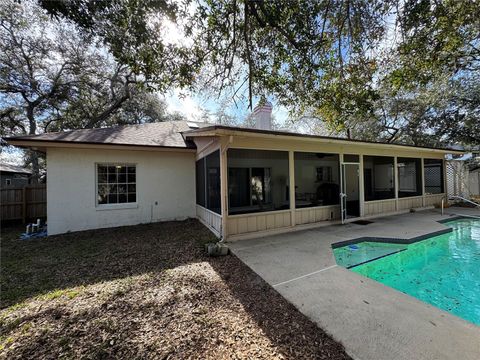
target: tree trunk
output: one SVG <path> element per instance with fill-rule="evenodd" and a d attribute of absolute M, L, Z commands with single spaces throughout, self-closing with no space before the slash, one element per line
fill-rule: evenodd
<path fill-rule="evenodd" d="M 37 152 L 33 151 L 28 151 L 27 156 L 27 162 L 31 164 L 33 173 L 31 179 L 31 183 L 36 184 L 39 182 L 40 174 L 39 157 Z M 32 104 L 28 104 L 26 108 L 26 112 L 27 118 L 29 122 L 29 135 L 35 135 L 37 126 L 34 115 L 34 107 Z"/>

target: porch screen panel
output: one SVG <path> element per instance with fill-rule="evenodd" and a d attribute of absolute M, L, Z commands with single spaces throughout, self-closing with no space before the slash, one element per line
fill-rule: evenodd
<path fill-rule="evenodd" d="M 217 150 L 205 158 L 206 170 L 205 177 L 206 175 L 206 208 L 215 212 L 221 215 L 221 207 L 220 184 L 220 152 L 221 151 Z"/>
<path fill-rule="evenodd" d="M 229 149 L 227 153 L 228 171 L 228 181 L 229 215 L 289 209 L 289 175 L 288 152 L 282 151 L 274 151 L 243 149 Z"/>
<path fill-rule="evenodd" d="M 386 199 L 391 199 L 395 198 L 394 165 L 394 157 L 374 156 L 364 156 L 364 187 L 365 201 L 381 200 Z"/>
<path fill-rule="evenodd" d="M 203 158 L 196 161 L 196 203 L 201 206 L 205 207 L 206 201 L 206 191 L 205 187 L 206 183 L 205 180 L 205 158 Z"/>
<path fill-rule="evenodd" d="M 421 160 L 416 158 L 397 158 L 398 174 L 398 185 L 399 183 L 398 196 L 401 198 L 407 197 L 418 196 L 422 195 L 421 164 Z"/>
<path fill-rule="evenodd" d="M 339 154 L 315 153 L 295 152 L 294 156 L 295 180 L 295 204 L 296 208 L 301 208 L 339 204 L 340 200 L 339 196 L 340 190 L 339 161 Z"/>
<path fill-rule="evenodd" d="M 444 192 L 444 182 L 443 159 L 424 159 L 424 168 L 425 194 L 438 194 Z"/>

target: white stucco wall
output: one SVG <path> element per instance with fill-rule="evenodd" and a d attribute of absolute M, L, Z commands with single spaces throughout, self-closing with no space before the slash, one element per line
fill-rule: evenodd
<path fill-rule="evenodd" d="M 184 219 L 188 217 L 195 217 L 195 153 L 174 152 L 89 149 L 50 148 L 47 151 L 47 218 L 49 235 L 81 230 L 111 227 L 168 220 Z M 129 208 L 103 209 L 96 205 L 96 163 L 107 163 L 136 163 L 137 201 L 136 205 L 126 204 Z"/>

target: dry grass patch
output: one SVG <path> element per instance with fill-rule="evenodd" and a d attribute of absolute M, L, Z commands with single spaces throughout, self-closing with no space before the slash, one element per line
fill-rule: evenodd
<path fill-rule="evenodd" d="M 274 290 L 235 257 L 209 258 L 203 254 L 202 244 L 213 239 L 210 234 L 198 221 L 183 221 L 77 233 L 40 240 L 21 241 L 14 238 L 13 232 L 2 234 L 2 309 L 0 313 L 0 353 L 2 358 L 160 358 L 169 359 L 202 358 L 218 359 L 225 358 L 293 358 L 348 359 L 342 347 L 300 313 Z"/>

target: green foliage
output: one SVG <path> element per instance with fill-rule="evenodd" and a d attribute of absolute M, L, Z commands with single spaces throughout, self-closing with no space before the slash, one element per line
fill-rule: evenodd
<path fill-rule="evenodd" d="M 427 85 L 439 76 L 454 75 L 460 72 L 480 71 L 480 43 L 479 39 L 480 19 L 480 7 L 477 1 L 463 0 L 446 0 L 442 1 L 424 0 L 410 0 L 405 2 L 404 9 L 399 15 L 401 29 L 404 39 L 399 45 L 397 51 L 401 65 L 393 75 L 395 85 L 409 87 L 420 85 Z"/>
<path fill-rule="evenodd" d="M 404 7 L 397 15 L 402 38 L 398 45 L 392 48 L 388 65 L 381 82 L 383 94 L 382 106 L 376 106 L 377 116 L 374 121 L 381 122 L 389 122 L 396 131 L 392 140 L 425 145 L 443 145 L 456 142 L 467 145 L 480 143 L 480 90 L 478 83 L 480 76 L 480 7 L 476 1 L 458 0 L 435 1 L 431 0 L 409 0 L 404 3 Z"/>
<path fill-rule="evenodd" d="M 192 52 L 185 46 L 169 42 L 169 33 L 161 26 L 167 21 L 175 22 L 179 17 L 187 16 L 187 7 L 179 2 L 168 0 L 119 0 L 115 1 L 103 0 L 79 0 L 65 1 L 39 0 L 40 5 L 55 17 L 63 16 L 77 24 L 83 31 L 85 35 L 101 38 L 107 46 L 111 54 L 121 63 L 128 66 L 133 73 L 144 77 L 144 86 L 150 87 L 154 84 L 156 90 L 163 91 L 172 86 L 185 86 L 191 84 L 197 69 Z"/>
<path fill-rule="evenodd" d="M 396 1 L 330 0 L 319 1 L 301 0 L 295 1 L 279 0 L 270 2 L 247 0 L 213 1 L 119 1 L 114 4 L 90 0 L 79 0 L 60 3 L 49 1 L 39 1 L 51 14 L 67 16 L 88 33 L 102 37 L 109 46 L 113 54 L 121 63 L 126 64 L 137 74 L 142 74 L 152 86 L 163 89 L 169 86 L 206 86 L 221 92 L 226 88 L 246 86 L 250 101 L 254 95 L 274 94 L 280 103 L 298 112 L 322 102 L 325 107 L 333 106 L 337 112 L 343 110 L 335 104 L 324 104 L 323 93 L 334 92 L 338 85 L 351 80 L 357 88 L 356 79 L 372 83 L 370 68 L 375 61 L 364 54 L 376 47 L 385 30 L 384 21 Z M 188 42 L 168 42 L 168 34 L 162 33 L 162 26 L 169 20 L 175 22 Z M 371 92 L 367 89 L 358 93 L 359 112 L 364 113 L 370 101 Z M 355 113 L 357 109 L 348 104 L 349 111 Z M 348 96 L 357 96 L 357 92 L 349 91 Z M 336 100 L 344 95 L 332 95 Z"/>
<path fill-rule="evenodd" d="M 25 1 L 21 3 L 9 0 L 0 4 L 0 135 L 4 136 L 34 134 L 45 132 L 159 121 L 181 118 L 178 114 L 169 114 L 165 103 L 155 94 L 148 91 L 148 83 L 143 76 L 136 75 L 129 66 L 118 63 L 96 38 L 82 36 L 75 26 L 64 20 L 52 20 L 34 3 Z M 27 164 L 31 164 L 34 172 L 38 178 L 42 164 L 36 153 L 27 152 L 25 158 Z"/>
<path fill-rule="evenodd" d="M 229 86 L 237 86 L 246 79 L 250 95 L 274 94 L 279 103 L 298 113 L 313 106 L 325 107 L 334 113 L 341 112 L 343 106 L 354 112 L 365 112 L 364 106 L 369 102 L 368 92 L 348 92 L 349 97 L 360 97 L 353 100 L 362 106 L 358 109 L 351 105 L 338 106 L 338 101 L 345 96 L 336 92 L 339 87 L 352 89 L 357 86 L 357 80 L 361 78 L 366 86 L 372 82 L 370 68 L 376 62 L 366 54 L 381 40 L 384 29 L 383 22 L 389 11 L 389 2 L 370 1 L 276 1 L 272 2 L 254 1 L 213 1 L 198 4 L 196 14 L 190 22 L 195 29 L 199 29 L 194 41 L 205 49 L 213 47 L 204 60 L 211 75 L 206 78 L 206 82 L 220 89 Z"/>
<path fill-rule="evenodd" d="M 277 0 L 273 1 L 253 0 L 120 0 L 115 2 L 104 0 L 74 0 L 62 2 L 39 0 L 42 7 L 55 17 L 64 17 L 76 24 L 86 38 L 100 38 L 120 65 L 124 65 L 133 77 L 142 78 L 141 89 L 164 90 L 174 86 L 198 91 L 221 94 L 229 90 L 234 101 L 241 100 L 245 91 L 251 104 L 253 96 L 270 95 L 296 115 L 307 114 L 326 122 L 330 130 L 349 133 L 362 138 L 376 137 L 388 141 L 402 141 L 412 143 L 470 142 L 478 140 L 478 90 L 473 86 L 480 69 L 480 8 L 477 1 L 463 0 L 372 0 Z M 174 24 L 179 30 L 180 36 L 171 33 L 168 26 Z M 467 94 L 468 99 L 457 94 Z"/>
<path fill-rule="evenodd" d="M 134 74 L 128 66 L 118 63 L 96 39 L 82 37 L 76 28 L 66 21 L 54 20 L 43 14 L 40 8 L 29 2 L 17 3 L 13 1 L 6 1 L 0 7 L 1 18 L 0 25 L 0 100 L 0 115 L 2 119 L 1 135 L 29 134 L 70 129 L 87 128 L 178 119 L 178 115 L 167 113 L 166 104 L 155 94 L 148 92 L 145 79 Z"/>

